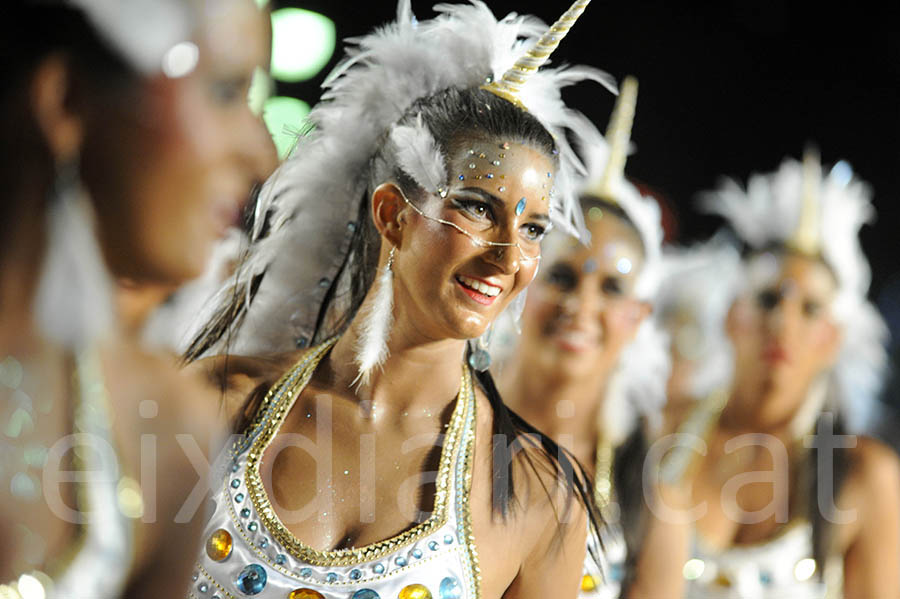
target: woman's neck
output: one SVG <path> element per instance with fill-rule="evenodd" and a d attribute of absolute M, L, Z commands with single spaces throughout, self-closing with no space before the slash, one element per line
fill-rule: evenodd
<path fill-rule="evenodd" d="M 336 343 L 329 358 L 333 387 L 353 389 L 361 402 L 368 402 L 374 416 L 382 409 L 401 410 L 418 407 L 438 410 L 454 399 L 459 392 L 463 361 L 465 357 L 465 341 L 455 339 L 427 340 L 414 333 L 408 333 L 402 324 L 395 323 L 390 332 L 388 343 L 388 354 L 382 366 L 376 366 L 369 374 L 369 384 L 363 385 L 357 381 L 359 371 L 356 359 L 356 349 L 359 345 L 361 321 L 357 316 L 344 334 Z"/>
<path fill-rule="evenodd" d="M 599 414 L 603 407 L 608 378 L 604 372 L 594 372 L 582 377 L 575 377 L 534 366 L 527 358 L 512 360 L 501 382 L 504 397 L 514 410 L 542 432 L 548 435 L 565 448 L 573 452 L 583 464 L 592 464 L 599 433 L 597 426 Z"/>

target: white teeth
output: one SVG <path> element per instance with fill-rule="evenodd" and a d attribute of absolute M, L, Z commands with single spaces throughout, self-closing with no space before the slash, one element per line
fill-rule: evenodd
<path fill-rule="evenodd" d="M 499 287 L 489 285 L 478 280 L 459 275 L 458 280 L 466 286 L 479 292 L 489 297 L 495 297 L 503 290 Z"/>

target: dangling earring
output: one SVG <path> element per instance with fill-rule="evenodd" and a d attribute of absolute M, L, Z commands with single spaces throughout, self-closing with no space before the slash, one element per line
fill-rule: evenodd
<path fill-rule="evenodd" d="M 485 371 L 491 366 L 491 356 L 489 352 L 490 343 L 493 330 L 493 324 L 490 324 L 484 334 L 475 341 L 475 346 L 468 358 L 468 362 L 471 367 L 481 372 Z"/>
<path fill-rule="evenodd" d="M 71 349 L 83 348 L 112 329 L 114 318 L 112 299 L 112 285 L 95 232 L 95 214 L 80 181 L 78 159 L 58 166 L 54 185 L 47 207 L 47 241 L 41 275 L 34 301 L 37 323 L 43 335 Z"/>
<path fill-rule="evenodd" d="M 355 361 L 359 369 L 358 375 L 352 384 L 369 385 L 371 368 L 383 365 L 389 353 L 387 343 L 393 322 L 393 275 L 392 266 L 394 261 L 395 247 L 391 247 L 388 262 L 376 281 L 377 288 L 372 302 L 363 318 L 358 340 L 356 346 L 356 354 Z"/>

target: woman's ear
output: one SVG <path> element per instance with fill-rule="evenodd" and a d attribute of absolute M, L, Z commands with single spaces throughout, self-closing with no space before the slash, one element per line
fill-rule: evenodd
<path fill-rule="evenodd" d="M 69 64 L 61 55 L 52 55 L 41 62 L 35 71 L 31 81 L 29 92 L 34 117 L 50 152 L 57 164 L 73 160 L 80 152 L 84 135 L 83 119 L 72 110 L 71 101 L 71 74 Z"/>
<path fill-rule="evenodd" d="M 399 187 L 393 183 L 383 183 L 376 188 L 372 195 L 371 201 L 372 215 L 375 226 L 379 233 L 397 247 L 401 247 L 402 228 L 405 223 L 404 215 L 406 204 L 405 197 Z"/>

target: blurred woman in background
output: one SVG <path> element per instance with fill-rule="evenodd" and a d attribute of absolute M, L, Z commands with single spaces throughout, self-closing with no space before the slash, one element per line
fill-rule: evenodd
<path fill-rule="evenodd" d="M 247 108 L 246 92 L 255 71 L 268 65 L 269 33 L 266 15 L 248 0 L 170 1 L 108 5 L 102 3 L 16 2 L 3 18 L 1 41 L 6 81 L 0 94 L 0 173 L 8 189 L 0 210 L 0 417 L 5 433 L 0 455 L 0 527 L 4 532 L 0 596 L 145 597 L 176 596 L 184 587 L 202 510 L 189 496 L 214 430 L 206 402 L 184 400 L 203 392 L 165 361 L 151 356 L 126 339 L 113 307 L 114 279 L 126 278 L 135 283 L 175 287 L 202 272 L 214 241 L 239 218 L 252 184 L 264 178 L 271 165 L 270 141 L 260 120 Z"/>

